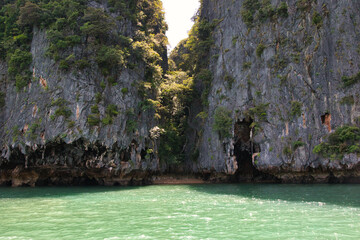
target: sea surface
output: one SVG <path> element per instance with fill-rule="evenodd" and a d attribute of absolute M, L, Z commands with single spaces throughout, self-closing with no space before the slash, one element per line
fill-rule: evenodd
<path fill-rule="evenodd" d="M 222 184 L 218 185 L 188 185 L 129 187 L 80 187 L 0 188 L 0 240 L 9 239 L 67 239 L 71 240 L 90 239 L 237 239 L 360 239 L 360 185 L 285 185 Z"/>

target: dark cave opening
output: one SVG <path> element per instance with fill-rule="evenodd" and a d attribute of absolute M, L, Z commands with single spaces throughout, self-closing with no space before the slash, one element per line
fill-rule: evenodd
<path fill-rule="evenodd" d="M 255 168 L 252 158 L 254 153 L 260 152 L 260 148 L 259 145 L 254 143 L 251 136 L 252 132 L 251 126 L 254 120 L 250 119 L 245 119 L 242 121 L 237 121 L 234 129 L 235 133 L 234 156 L 236 157 L 238 168 L 236 175 L 236 180 L 240 182 L 250 182 L 254 181 L 257 177 L 262 174 Z"/>

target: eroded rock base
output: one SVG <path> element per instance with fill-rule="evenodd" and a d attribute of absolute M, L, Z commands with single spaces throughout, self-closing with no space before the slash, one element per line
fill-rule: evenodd
<path fill-rule="evenodd" d="M 123 173 L 120 171 L 105 169 L 89 169 L 79 168 L 57 167 L 31 167 L 25 168 L 22 166 L 18 166 L 14 169 L 0 170 L 0 186 L 11 186 L 15 187 L 24 186 L 85 186 L 97 185 L 108 186 L 119 186 L 142 185 L 151 184 L 151 173 L 139 171 L 134 171 L 130 173 Z"/>
<path fill-rule="evenodd" d="M 211 172 L 198 174 L 162 174 L 158 172 L 134 171 L 127 173 L 115 170 L 104 169 L 86 169 L 79 167 L 72 168 L 64 167 L 52 167 L 48 166 L 42 167 L 30 167 L 26 168 L 20 165 L 12 169 L 6 169 L 0 170 L 0 186 L 24 187 L 47 186 L 134 186 L 158 184 L 176 185 L 177 184 L 199 184 L 222 183 L 298 183 L 302 184 L 327 183 L 333 184 L 336 183 L 360 183 L 360 171 L 347 172 L 315 173 L 282 173 L 273 174 L 257 172 L 259 174 L 251 178 L 242 178 L 237 175 L 229 175 L 222 173 Z"/>
<path fill-rule="evenodd" d="M 293 172 L 278 168 L 268 169 L 258 169 L 253 153 L 259 150 L 258 146 L 252 144 L 249 135 L 249 122 L 238 124 L 238 138 L 234 147 L 234 153 L 239 168 L 233 175 L 212 170 L 208 171 L 202 170 L 198 172 L 183 172 L 181 165 L 170 168 L 162 168 L 157 159 L 134 141 L 126 148 L 115 147 L 109 148 L 97 143 L 89 143 L 81 140 L 68 144 L 61 142 L 52 142 L 42 147 L 21 149 L 19 148 L 9 149 L 9 159 L 2 158 L 0 162 L 0 186 L 11 186 L 15 187 L 24 186 L 87 186 L 91 185 L 112 186 L 146 185 L 153 184 L 190 184 L 213 183 L 360 183 L 360 164 L 350 166 L 352 170 L 337 170 L 322 168 L 315 169 L 309 168 L 302 172 Z M 160 169 L 168 169 L 167 171 Z"/>

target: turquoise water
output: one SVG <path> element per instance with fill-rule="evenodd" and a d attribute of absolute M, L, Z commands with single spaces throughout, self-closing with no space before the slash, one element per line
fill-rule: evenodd
<path fill-rule="evenodd" d="M 41 188 L 0 188 L 0 239 L 125 239 L 360 239 L 360 185 L 227 185 L 190 185 L 105 188 L 101 187 Z"/>

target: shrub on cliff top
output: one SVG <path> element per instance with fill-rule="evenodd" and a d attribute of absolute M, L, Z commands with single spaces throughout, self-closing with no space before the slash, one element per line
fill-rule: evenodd
<path fill-rule="evenodd" d="M 31 2 L 27 1 L 23 7 L 20 7 L 20 13 L 19 18 L 17 23 L 20 25 L 30 25 L 30 26 L 39 24 L 41 19 L 42 14 L 42 10 L 38 5 Z"/>
<path fill-rule="evenodd" d="M 116 26 L 114 20 L 109 17 L 102 9 L 92 8 L 90 7 L 85 10 L 83 19 L 85 22 L 85 24 L 79 28 L 84 35 L 95 37 L 95 38 L 100 40 L 101 41 L 106 41 L 109 36 L 112 29 Z"/>

